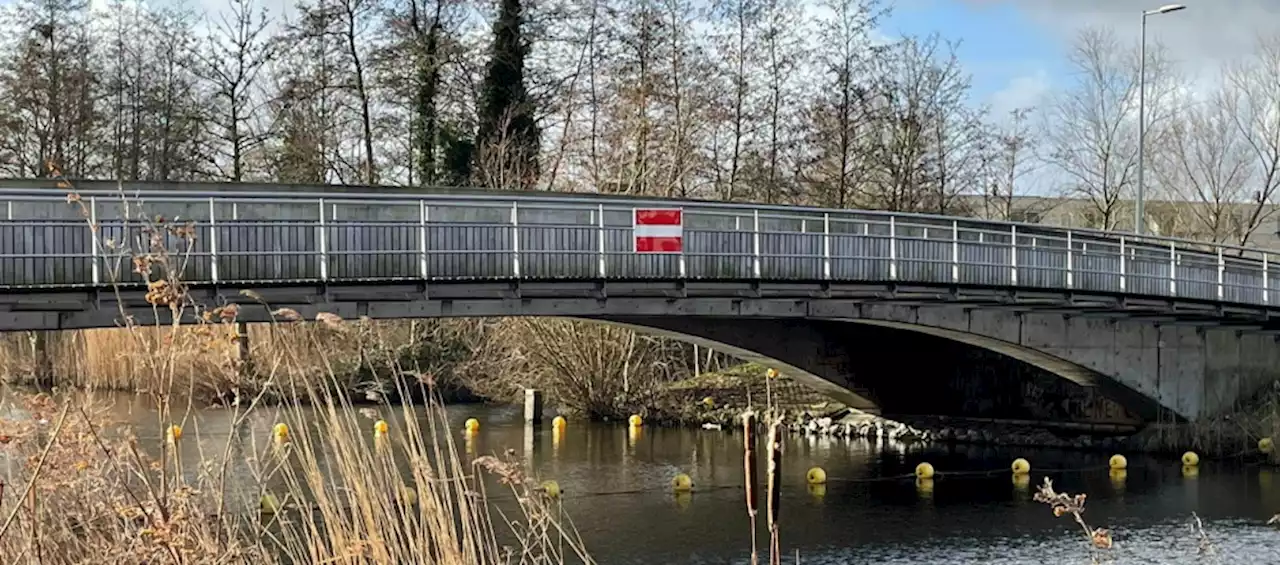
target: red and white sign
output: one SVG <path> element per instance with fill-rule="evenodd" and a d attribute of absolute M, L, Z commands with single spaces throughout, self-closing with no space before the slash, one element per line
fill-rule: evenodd
<path fill-rule="evenodd" d="M 683 243 L 682 209 L 647 209 L 635 208 L 633 214 L 634 250 L 638 253 L 682 253 Z"/>

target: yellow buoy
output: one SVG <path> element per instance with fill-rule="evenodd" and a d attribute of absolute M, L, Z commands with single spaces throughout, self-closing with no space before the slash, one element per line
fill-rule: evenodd
<path fill-rule="evenodd" d="M 691 477 L 684 473 L 679 473 L 672 478 L 672 487 L 673 491 L 679 493 L 690 492 L 693 485 Z"/>
<path fill-rule="evenodd" d="M 176 443 L 182 439 L 182 426 L 174 424 L 169 427 L 167 431 L 167 439 L 172 443 Z"/>
<path fill-rule="evenodd" d="M 260 499 L 260 512 L 268 515 L 277 513 L 280 509 L 280 503 L 274 495 L 270 493 L 265 493 Z"/>
<path fill-rule="evenodd" d="M 284 423 L 278 423 L 273 426 L 272 434 L 276 443 L 286 443 L 289 439 L 289 427 Z"/>
<path fill-rule="evenodd" d="M 400 495 L 400 501 L 407 506 L 412 506 L 416 504 L 417 500 L 417 494 L 416 489 L 407 485 L 401 485 L 399 493 Z"/>
<path fill-rule="evenodd" d="M 389 424 L 384 420 L 379 420 L 374 423 L 373 429 L 375 438 L 380 438 L 386 436 L 389 430 Z"/>
<path fill-rule="evenodd" d="M 478 431 L 480 427 L 480 422 L 475 418 L 470 418 L 465 421 L 464 425 L 465 431 L 469 432 L 474 433 Z"/>
<path fill-rule="evenodd" d="M 628 422 L 631 427 L 640 427 L 643 423 L 643 419 L 638 414 L 634 414 L 629 417 Z"/>
<path fill-rule="evenodd" d="M 806 476 L 807 484 L 814 485 L 825 484 L 827 479 L 825 471 L 820 467 L 814 467 L 809 469 Z"/>
<path fill-rule="evenodd" d="M 770 379 L 778 378 L 779 372 L 773 368 L 769 368 L 766 372 L 766 377 Z"/>
<path fill-rule="evenodd" d="M 567 420 L 562 416 L 557 416 L 553 419 L 552 424 L 553 428 L 557 430 L 563 430 L 567 425 Z"/>
<path fill-rule="evenodd" d="M 542 483 L 542 489 L 549 498 L 555 499 L 560 497 L 562 490 L 556 481 L 552 480 L 547 480 Z"/>
<path fill-rule="evenodd" d="M 930 463 L 922 462 L 915 467 L 915 476 L 920 479 L 933 479 L 935 472 L 934 468 Z"/>
<path fill-rule="evenodd" d="M 1123 484 L 1127 478 L 1127 470 L 1123 468 L 1114 468 L 1109 471 L 1109 477 L 1115 487 L 1123 486 Z"/>
<path fill-rule="evenodd" d="M 715 400 L 710 396 L 706 396 L 708 397 L 704 397 L 702 401 L 703 405 L 709 408 L 713 408 L 715 405 Z"/>
<path fill-rule="evenodd" d="M 692 496 L 691 492 L 678 492 L 674 494 L 674 502 L 678 510 L 682 512 L 687 511 L 691 504 L 692 500 Z"/>
<path fill-rule="evenodd" d="M 1258 442 L 1258 447 L 1259 451 L 1265 454 L 1269 454 L 1273 452 L 1274 448 L 1273 439 L 1270 437 L 1263 437 Z"/>
<path fill-rule="evenodd" d="M 1184 466 L 1194 467 L 1198 465 L 1199 461 L 1199 455 L 1192 451 L 1187 451 L 1181 456 L 1181 461 Z"/>
<path fill-rule="evenodd" d="M 1014 475 L 1027 475 L 1030 471 L 1030 463 L 1024 458 L 1016 458 L 1011 465 L 1011 470 Z"/>
<path fill-rule="evenodd" d="M 1127 459 L 1124 455 L 1116 454 L 1109 458 L 1109 468 L 1113 470 L 1122 470 L 1127 469 Z"/>

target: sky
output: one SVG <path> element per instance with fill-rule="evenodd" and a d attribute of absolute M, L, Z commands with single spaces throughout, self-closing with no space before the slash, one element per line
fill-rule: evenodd
<path fill-rule="evenodd" d="M 974 100 L 989 104 L 995 114 L 1005 114 L 1014 108 L 1036 105 L 1047 92 L 1063 88 L 1072 81 L 1072 70 L 1067 60 L 1073 38 L 1087 26 L 1110 26 L 1120 39 L 1138 44 L 1143 10 L 1155 9 L 1173 0 L 895 0 L 892 15 L 881 23 L 879 32 L 888 36 L 941 34 L 944 38 L 961 41 L 958 56 L 972 76 Z M 1159 44 L 1166 48 L 1193 87 L 1212 88 L 1224 64 L 1248 54 L 1258 33 L 1280 33 L 1280 0 L 1183 0 L 1186 10 L 1147 17 L 1148 46 Z"/>

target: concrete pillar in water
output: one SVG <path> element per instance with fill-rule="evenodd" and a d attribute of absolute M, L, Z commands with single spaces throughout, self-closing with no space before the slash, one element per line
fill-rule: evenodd
<path fill-rule="evenodd" d="M 540 424 L 542 420 L 543 406 L 543 399 L 541 391 L 534 389 L 525 389 L 524 412 L 526 423 L 533 424 Z"/>

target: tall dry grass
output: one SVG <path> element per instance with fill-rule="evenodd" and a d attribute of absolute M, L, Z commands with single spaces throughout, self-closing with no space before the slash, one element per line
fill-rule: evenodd
<path fill-rule="evenodd" d="M 210 379 L 220 376 L 227 364 L 239 356 L 235 325 L 231 325 L 222 339 L 212 341 L 205 339 L 208 329 L 189 326 L 112 328 L 48 332 L 47 354 L 57 384 L 77 388 L 124 391 L 147 391 L 153 384 L 142 367 L 141 358 L 165 341 L 200 343 L 201 347 L 187 347 L 176 353 L 177 370 L 194 375 L 206 375 Z M 362 339 L 337 338 L 319 330 L 313 321 L 282 326 L 265 323 L 246 323 L 251 359 L 277 359 L 283 350 L 300 350 L 299 369 L 331 372 L 356 381 L 361 372 L 387 372 L 400 355 L 405 355 L 422 340 L 432 338 L 437 322 L 392 320 L 377 323 Z M 0 337 L 0 374 L 12 382 L 25 383 L 35 372 L 38 354 L 32 346 L 29 331 Z M 429 366 L 423 369 L 442 369 Z"/>
<path fill-rule="evenodd" d="M 616 418 L 659 408 L 651 404 L 657 392 L 669 383 L 692 375 L 692 346 L 608 324 L 581 320 L 500 318 L 496 319 L 404 320 L 356 320 L 351 335 L 336 337 L 312 321 L 285 324 L 247 323 L 250 360 L 256 368 L 252 375 L 261 381 L 271 361 L 287 351 L 298 351 L 295 370 L 305 373 L 333 373 L 337 385 L 361 398 L 367 393 L 392 393 L 389 376 L 401 367 L 435 375 L 445 398 L 516 399 L 527 386 L 547 390 L 564 410 L 590 417 Z M 178 372 L 199 376 L 192 386 L 198 402 L 226 402 L 225 393 L 233 384 L 248 388 L 252 383 L 223 381 L 227 364 L 236 362 L 240 352 L 234 324 L 215 339 L 208 339 L 209 329 L 187 326 L 111 328 L 46 333 L 46 352 L 54 385 L 80 389 L 147 392 L 157 385 L 143 365 L 156 348 L 169 343 L 185 344 L 172 360 Z M 32 344 L 30 331 L 0 336 L 0 382 L 34 384 L 38 382 L 40 356 Z"/>
<path fill-rule="evenodd" d="M 146 385 L 163 438 L 144 439 L 108 417 L 88 394 L 19 394 L 15 410 L 0 411 L 0 551 L 5 563 L 65 564 L 95 562 L 119 564 L 190 563 L 426 563 L 451 565 L 592 562 L 560 511 L 516 462 L 492 457 L 463 462 L 453 444 L 434 377 L 400 367 L 389 380 L 405 398 L 415 388 L 426 392 L 426 404 L 382 405 L 385 412 L 398 411 L 406 425 L 394 428 L 381 419 L 370 430 L 328 359 L 325 344 L 368 337 L 368 326 L 322 313 L 297 341 L 281 341 L 254 365 L 262 381 L 245 390 L 238 363 L 195 363 L 191 358 L 226 346 L 240 309 L 231 304 L 208 310 L 192 302 L 178 274 L 181 252 L 160 247 L 164 232 L 190 237 L 193 230 L 144 221 L 148 227 L 138 242 L 111 242 L 99 251 L 117 253 L 147 277 L 151 304 L 179 316 L 194 313 L 199 322 L 188 330 L 175 325 L 125 327 L 117 345 L 138 348 L 129 369 Z M 231 430 L 224 437 L 203 436 L 192 417 L 191 390 L 211 372 L 241 401 L 232 404 Z M 264 416 L 262 400 L 271 388 L 287 392 L 280 419 L 267 438 L 252 434 L 248 423 Z M 487 495 L 484 479 L 491 474 L 515 492 L 516 512 L 500 514 Z M 239 464 L 249 467 L 255 491 L 247 496 L 230 475 Z M 300 320 L 295 312 L 276 310 L 281 319 L 268 334 Z"/>

